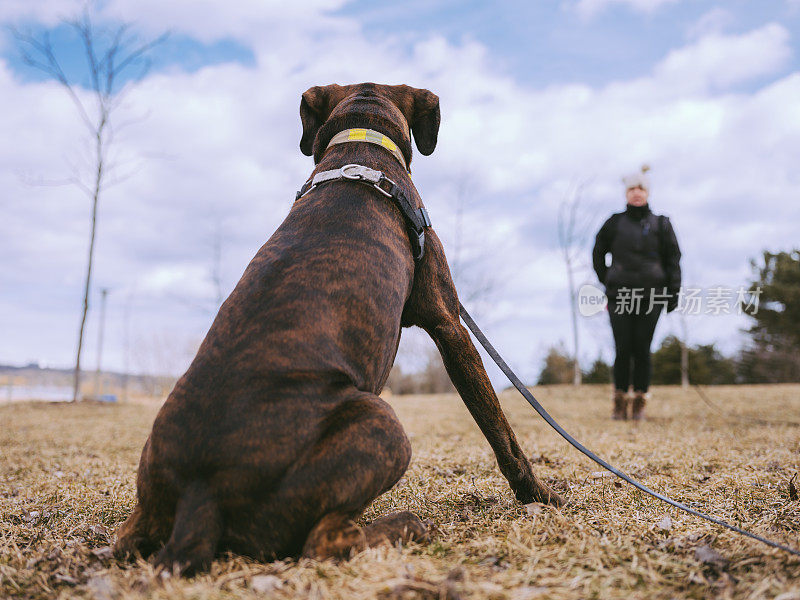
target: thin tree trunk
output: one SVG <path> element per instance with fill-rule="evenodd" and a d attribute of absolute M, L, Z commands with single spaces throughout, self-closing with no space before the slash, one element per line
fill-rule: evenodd
<path fill-rule="evenodd" d="M 222 237 L 220 221 L 217 221 L 214 235 L 213 250 L 213 255 L 212 278 L 216 293 L 216 303 L 215 310 L 219 309 L 224 299 L 223 294 L 221 277 L 222 265 L 221 267 L 222 242 L 221 237 Z"/>
<path fill-rule="evenodd" d="M 97 168 L 93 194 L 91 229 L 87 268 L 84 291 L 83 307 L 80 324 L 73 383 L 73 395 L 72 402 L 77 402 L 80 384 L 80 364 L 85 326 L 89 305 L 89 298 L 96 231 L 98 201 L 103 177 L 103 150 L 102 146 L 103 122 L 96 136 Z"/>
<path fill-rule="evenodd" d="M 97 361 L 95 375 L 94 394 L 97 400 L 103 393 L 102 369 L 102 359 L 104 336 L 105 318 L 106 306 L 108 291 L 107 287 L 101 290 L 101 301 L 98 334 Z"/>
<path fill-rule="evenodd" d="M 124 310 L 124 370 L 122 392 L 122 401 L 126 403 L 129 397 L 130 361 L 130 317 L 131 305 L 133 294 L 132 290 L 128 296 Z"/>
<path fill-rule="evenodd" d="M 682 333 L 680 346 L 681 352 L 681 384 L 683 389 L 688 389 L 690 384 L 689 379 L 689 374 L 688 370 L 689 366 L 688 345 L 688 329 L 685 315 L 681 314 Z"/>
<path fill-rule="evenodd" d="M 582 382 L 582 376 L 579 359 L 579 331 L 577 298 L 574 279 L 575 275 L 575 259 L 573 253 L 582 246 L 581 233 L 576 232 L 576 216 L 580 201 L 580 186 L 571 197 L 565 197 L 561 203 L 558 216 L 558 237 L 566 268 L 568 280 L 574 351 L 573 358 L 573 386 L 579 386 Z"/>
<path fill-rule="evenodd" d="M 579 353 L 579 335 L 577 313 L 577 300 L 575 292 L 574 278 L 571 259 L 567 257 L 567 267 L 572 323 L 573 332 L 574 352 L 573 359 L 574 363 L 573 368 L 573 386 L 579 386 L 582 382 L 582 376 L 578 359 Z"/>
<path fill-rule="evenodd" d="M 688 349 L 685 342 L 681 342 L 681 384 L 683 389 L 688 389 L 690 384 L 688 374 Z"/>

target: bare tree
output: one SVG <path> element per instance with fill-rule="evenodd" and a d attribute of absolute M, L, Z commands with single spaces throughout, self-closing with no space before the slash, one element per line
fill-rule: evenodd
<path fill-rule="evenodd" d="M 452 278 L 460 299 L 469 309 L 472 314 L 479 315 L 490 306 L 503 284 L 503 275 L 496 265 L 490 264 L 490 254 L 498 254 L 498 249 L 493 247 L 493 253 L 487 253 L 482 244 L 486 244 L 485 233 L 476 227 L 474 192 L 477 183 L 471 172 L 465 170 L 456 180 L 457 184 L 453 194 L 452 210 L 447 212 L 453 215 L 452 237 L 447 246 L 447 256 Z M 439 393 L 453 390 L 440 356 L 429 337 L 420 330 L 411 329 L 403 331 L 393 370 L 387 384 L 393 393 Z"/>
<path fill-rule="evenodd" d="M 180 373 L 184 372 L 195 355 L 200 345 L 200 340 L 193 337 L 178 334 L 174 331 L 164 330 L 158 330 L 136 336 L 132 343 L 131 358 L 134 370 L 143 384 L 145 394 L 154 397 L 164 397 L 174 385 Z"/>
<path fill-rule="evenodd" d="M 222 228 L 221 219 L 215 219 L 215 226 L 212 247 L 213 254 L 212 258 L 211 277 L 214 290 L 214 304 L 215 310 L 218 310 L 224 300 L 222 280 Z"/>
<path fill-rule="evenodd" d="M 688 389 L 690 384 L 689 377 L 689 365 L 688 334 L 689 336 L 687 319 L 685 313 L 679 314 L 681 326 L 680 346 L 681 352 L 681 385 L 684 390 Z"/>
<path fill-rule="evenodd" d="M 97 362 L 95 374 L 94 395 L 98 398 L 102 393 L 102 359 L 105 324 L 105 314 L 107 297 L 109 292 L 109 288 L 101 288 L 101 302 L 100 317 L 98 331 Z"/>
<path fill-rule="evenodd" d="M 86 274 L 73 381 L 73 403 L 77 400 L 80 383 L 80 367 L 85 325 L 88 311 L 95 243 L 98 205 L 102 193 L 109 183 L 110 166 L 108 153 L 114 139 L 113 114 L 119 106 L 124 89 L 124 78 L 129 76 L 134 81 L 143 77 L 149 68 L 148 53 L 166 38 L 166 34 L 151 41 L 141 41 L 129 32 L 130 26 L 126 24 L 113 28 L 94 28 L 88 6 L 79 18 L 65 22 L 80 39 L 89 77 L 88 97 L 66 73 L 48 34 L 34 35 L 18 31 L 14 32 L 23 61 L 30 67 L 44 73 L 58 82 L 72 101 L 83 124 L 91 137 L 93 147 L 91 177 L 88 181 L 77 172 L 73 182 L 91 198 L 91 223 Z M 138 74 L 129 75 L 137 68 Z"/>
<path fill-rule="evenodd" d="M 576 274 L 583 266 L 581 256 L 585 255 L 586 244 L 593 219 L 584 212 L 580 211 L 583 190 L 586 183 L 581 183 L 574 190 L 566 194 L 559 205 L 558 224 L 558 238 L 567 273 L 569 298 L 573 335 L 573 383 L 576 387 L 581 384 L 582 377 L 579 360 L 580 348 L 580 340 L 578 322 L 578 303 L 576 285 Z"/>
<path fill-rule="evenodd" d="M 503 274 L 497 270 L 497 265 L 491 265 L 486 261 L 492 254 L 486 252 L 481 243 L 485 243 L 485 232 L 475 230 L 475 221 L 465 223 L 465 218 L 474 212 L 474 193 L 476 182 L 472 174 L 465 172 L 458 179 L 458 184 L 454 195 L 453 212 L 454 218 L 452 244 L 447 253 L 453 281 L 461 301 L 471 307 L 472 314 L 480 314 L 481 310 L 491 304 L 502 287 L 503 281 Z M 494 248 L 494 255 L 498 252 L 499 248 Z"/>

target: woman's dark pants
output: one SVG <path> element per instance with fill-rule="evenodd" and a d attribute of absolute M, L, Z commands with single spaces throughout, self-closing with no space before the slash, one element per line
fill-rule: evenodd
<path fill-rule="evenodd" d="M 614 365 L 614 383 L 617 390 L 627 391 L 631 381 L 631 364 L 633 364 L 632 382 L 634 390 L 648 392 L 651 376 L 651 363 L 650 348 L 655 329 L 662 307 L 657 305 L 648 313 L 648 302 L 643 302 L 639 313 L 623 311 L 620 315 L 617 303 L 610 297 L 608 307 L 616 350 L 616 357 Z M 627 306 L 622 308 L 631 308 Z"/>

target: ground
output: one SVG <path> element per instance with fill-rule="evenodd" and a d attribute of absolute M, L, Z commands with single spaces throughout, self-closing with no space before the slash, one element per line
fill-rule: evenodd
<path fill-rule="evenodd" d="M 25 598 L 255 598 L 427 599 L 646 598 L 775 598 L 800 600 L 800 559 L 670 508 L 606 474 L 556 435 L 514 391 L 501 394 L 503 406 L 537 473 L 562 491 L 571 501 L 562 509 L 516 503 L 489 449 L 457 395 L 388 397 L 408 431 L 415 454 L 406 476 L 366 512 L 364 522 L 389 511 L 410 509 L 436 526 L 430 543 L 368 550 L 344 562 L 284 561 L 262 564 L 236 556 L 219 557 L 209 573 L 187 580 L 158 577 L 147 563 L 119 564 L 109 554 L 114 532 L 134 506 L 136 469 L 139 453 L 159 404 L 155 401 L 114 405 L 0 404 L 0 597 Z M 727 411 L 775 423 L 755 423 L 723 416 L 708 407 L 692 389 L 656 388 L 648 408 L 650 420 L 640 424 L 610 421 L 610 390 L 603 386 L 534 388 L 534 392 L 560 423 L 586 445 L 653 488 L 695 508 L 795 548 L 800 548 L 800 501 L 791 499 L 790 480 L 800 468 L 800 428 L 785 421 L 800 421 L 800 385 L 705 388 L 709 398 Z"/>

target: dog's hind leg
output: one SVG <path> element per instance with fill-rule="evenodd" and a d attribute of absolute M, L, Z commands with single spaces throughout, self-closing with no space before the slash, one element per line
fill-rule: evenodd
<path fill-rule="evenodd" d="M 408 511 L 386 516 L 363 528 L 353 522 L 376 497 L 395 485 L 407 468 L 411 454 L 410 444 L 391 407 L 377 396 L 364 392 L 356 392 L 353 398 L 342 403 L 327 420 L 323 437 L 317 443 L 313 451 L 294 467 L 286 479 L 288 485 L 279 496 L 292 505 L 306 507 L 312 520 L 305 534 L 302 555 L 316 559 L 345 558 L 352 552 L 387 542 L 393 543 L 399 540 L 424 539 L 426 528 L 417 517 Z"/>
<path fill-rule="evenodd" d="M 383 516 L 377 519 L 364 528 L 367 544 L 370 548 L 385 543 L 393 544 L 399 541 L 404 543 L 411 541 L 426 542 L 429 538 L 429 533 L 425 525 L 415 513 L 408 511 L 400 511 Z"/>
<path fill-rule="evenodd" d="M 121 560 L 127 560 L 139 556 L 147 558 L 161 547 L 168 539 L 173 526 L 175 511 L 175 499 L 170 491 L 171 487 L 169 480 L 164 478 L 163 474 L 151 468 L 149 461 L 151 442 L 149 437 L 145 444 L 140 462 L 137 480 L 138 496 L 136 505 L 132 513 L 120 527 L 117 532 L 117 540 L 114 546 L 114 555 Z"/>
<path fill-rule="evenodd" d="M 127 560 L 137 556 L 146 558 L 156 550 L 158 543 L 153 537 L 149 521 L 142 508 L 138 502 L 133 512 L 120 527 L 117 533 L 117 540 L 114 546 L 114 555 L 121 560 Z"/>
<path fill-rule="evenodd" d="M 379 518 L 363 528 L 354 523 L 348 516 L 338 513 L 328 513 L 313 529 L 306 542 L 303 552 L 304 556 L 321 560 L 332 558 L 347 558 L 352 551 L 358 551 L 384 544 L 392 545 L 399 541 L 405 543 L 412 541 L 425 541 L 429 538 L 427 528 L 415 514 L 409 511 L 400 511 Z"/>
<path fill-rule="evenodd" d="M 155 564 L 170 571 L 176 570 L 182 575 L 191 575 L 199 571 L 207 569 L 214 557 L 223 529 L 221 512 L 217 502 L 211 494 L 207 485 L 201 481 L 195 481 L 185 488 L 177 504 L 174 525 L 169 541 L 156 557 Z"/>

